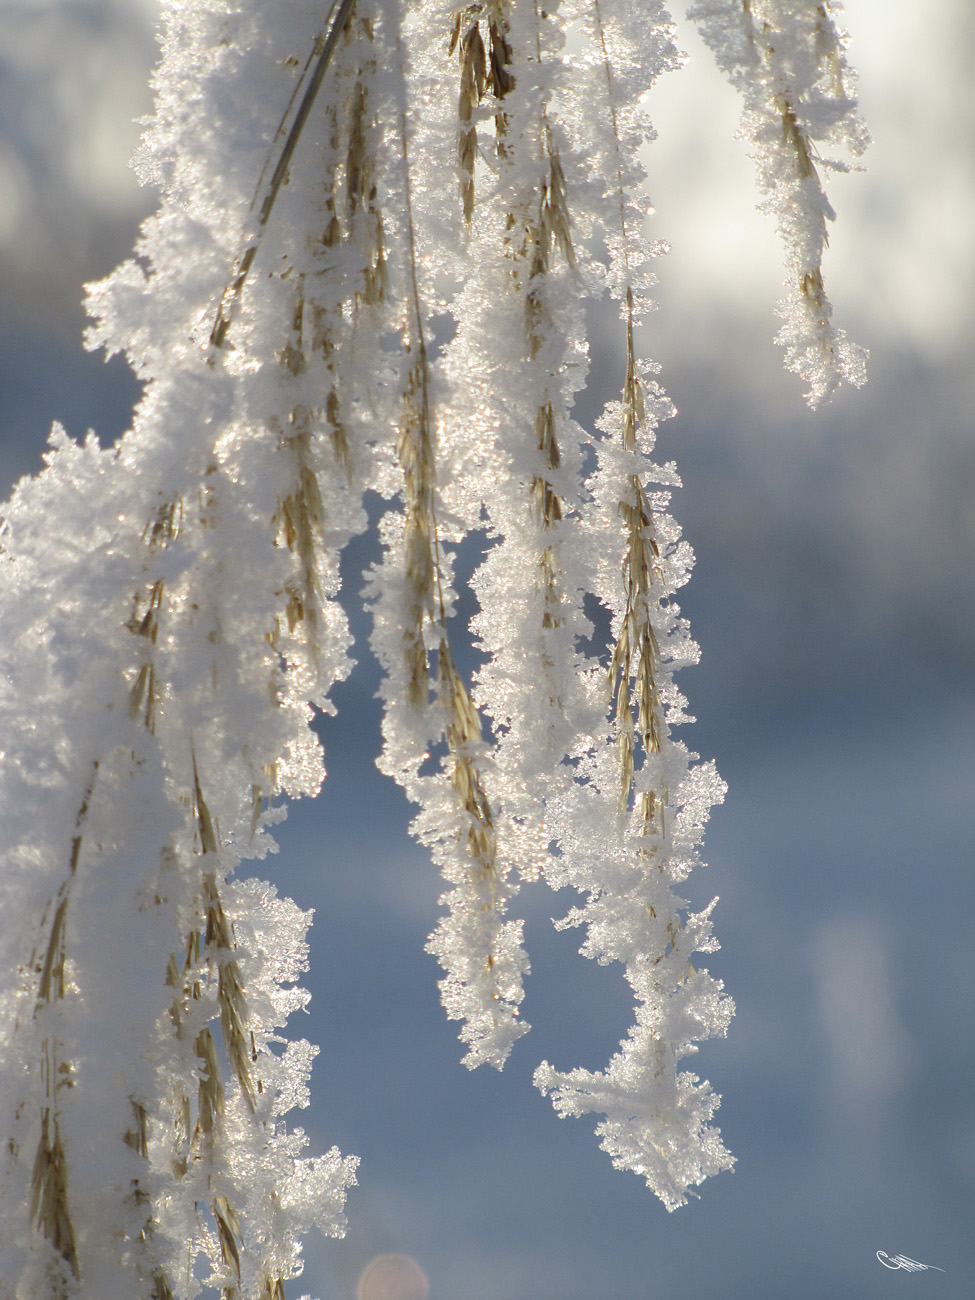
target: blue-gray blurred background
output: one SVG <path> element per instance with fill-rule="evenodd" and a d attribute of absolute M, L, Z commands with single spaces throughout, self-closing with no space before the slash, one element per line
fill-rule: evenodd
<path fill-rule="evenodd" d="M 601 1067 L 628 1026 L 629 1006 L 620 975 L 577 957 L 578 935 L 554 933 L 548 918 L 570 902 L 537 889 L 521 896 L 533 966 L 524 1013 L 533 1026 L 502 1074 L 463 1070 L 454 1028 L 439 1009 L 436 962 L 422 951 L 437 914 L 438 877 L 408 834 L 409 807 L 377 770 L 376 674 L 358 604 L 358 568 L 375 553 L 371 541 L 350 549 L 346 574 L 360 667 L 337 696 L 340 714 L 325 727 L 329 778 L 317 804 L 295 808 L 282 834 L 275 880 L 317 916 L 312 934 L 311 1013 L 297 1028 L 322 1046 L 305 1123 L 317 1150 L 333 1143 L 363 1159 L 345 1241 L 309 1244 L 306 1278 L 287 1293 L 352 1300 L 362 1267 L 379 1253 L 410 1254 L 428 1275 L 431 1300 L 788 1300 L 970 1297 L 975 1291 L 975 1139 L 973 997 L 975 723 L 975 380 L 975 9 L 970 0 L 849 0 L 845 15 L 873 142 L 866 173 L 832 183 L 837 220 L 826 276 L 840 323 L 872 351 L 870 384 L 813 416 L 771 342 L 781 275 L 776 232 L 755 207 L 752 167 L 735 131 L 739 108 L 688 25 L 680 30 L 691 64 L 653 93 L 659 138 L 649 152 L 656 234 L 674 246 L 659 266 L 659 308 L 642 339 L 680 413 L 660 431 L 660 458 L 675 459 L 686 483 L 673 505 L 699 560 L 682 602 L 704 654 L 682 683 L 699 721 L 685 737 L 730 783 L 707 836 L 708 866 L 688 886 L 695 905 L 720 894 L 715 926 L 724 948 L 709 962 L 739 1004 L 728 1040 L 707 1044 L 693 1064 L 725 1095 L 719 1121 L 739 1168 L 703 1186 L 701 1199 L 669 1216 L 635 1177 L 614 1172 L 585 1121 L 561 1121 L 530 1084 L 536 1062 Z M 36 471 L 52 419 L 110 442 L 125 429 L 137 390 L 125 366 L 83 353 L 81 287 L 122 260 L 152 202 L 127 171 L 154 54 L 152 0 L 0 0 L 0 479 Z M 618 359 L 601 353 L 597 331 L 592 386 L 601 398 L 619 383 Z M 876 1260 L 878 1249 L 945 1270 L 887 1271 Z"/>

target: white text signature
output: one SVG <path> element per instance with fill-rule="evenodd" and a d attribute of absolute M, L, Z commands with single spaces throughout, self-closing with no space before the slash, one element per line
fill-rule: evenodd
<path fill-rule="evenodd" d="M 877 1251 L 876 1255 L 879 1262 L 889 1269 L 901 1269 L 912 1272 L 933 1269 L 937 1271 L 946 1271 L 936 1266 L 924 1264 L 899 1254 L 891 1257 L 884 1251 Z"/>

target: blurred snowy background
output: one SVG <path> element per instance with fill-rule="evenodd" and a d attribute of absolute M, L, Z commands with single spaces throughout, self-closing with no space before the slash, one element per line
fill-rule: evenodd
<path fill-rule="evenodd" d="M 771 341 L 781 277 L 777 235 L 756 207 L 751 163 L 735 138 L 738 104 L 686 22 L 680 30 L 691 64 L 653 92 L 659 137 L 649 153 L 658 235 L 674 247 L 658 266 L 660 307 L 642 340 L 681 414 L 660 431 L 660 458 L 676 460 L 686 484 L 673 505 L 699 560 L 683 601 L 704 658 L 681 682 L 700 721 L 685 737 L 731 785 L 707 835 L 708 868 L 689 883 L 695 905 L 720 894 L 715 927 L 724 947 L 710 962 L 739 1004 L 728 1041 L 707 1044 L 693 1065 L 725 1095 L 718 1122 L 740 1165 L 702 1188 L 702 1199 L 669 1216 L 636 1178 L 614 1172 L 585 1121 L 560 1121 L 530 1084 L 535 1064 L 602 1066 L 629 1022 L 622 978 L 576 957 L 577 936 L 555 934 L 547 918 L 567 901 L 529 892 L 520 897 L 534 969 L 524 1010 L 533 1027 L 501 1076 L 459 1067 L 460 1047 L 438 1004 L 436 963 L 422 949 L 436 918 L 439 879 L 405 832 L 410 813 L 400 792 L 375 772 L 379 711 L 355 576 L 374 544 L 357 544 L 346 559 L 360 667 L 337 696 L 341 714 L 325 727 L 329 778 L 317 804 L 295 808 L 282 832 L 276 879 L 303 906 L 314 906 L 310 1019 L 296 1028 L 322 1046 L 305 1123 L 318 1149 L 333 1142 L 363 1158 L 345 1242 L 310 1245 L 303 1290 L 327 1300 L 352 1300 L 361 1269 L 384 1251 L 412 1255 L 427 1275 L 431 1300 L 794 1300 L 970 1297 L 975 1291 L 975 982 L 971 952 L 975 914 L 975 421 L 975 9 L 970 0 L 848 0 L 845 18 L 873 142 L 866 173 L 830 183 L 838 215 L 826 272 L 839 323 L 871 350 L 870 385 L 812 416 Z M 124 365 L 82 352 L 81 286 L 121 261 L 152 201 L 126 169 L 148 98 L 156 5 L 148 0 L 0 0 L 0 474 L 5 486 L 37 468 L 52 419 L 110 442 L 124 430 L 138 389 Z M 599 399 L 618 382 L 616 360 L 598 352 L 592 370 Z M 877 1263 L 879 1249 L 945 1270 L 895 1274 Z"/>

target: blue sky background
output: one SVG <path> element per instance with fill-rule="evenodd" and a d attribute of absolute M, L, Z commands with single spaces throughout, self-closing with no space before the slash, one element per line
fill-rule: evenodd
<path fill-rule="evenodd" d="M 660 458 L 677 460 L 685 485 L 673 505 L 699 561 L 681 602 L 704 656 L 681 683 L 699 720 L 685 738 L 705 758 L 714 757 L 731 790 L 707 832 L 707 867 L 688 883 L 695 905 L 721 895 L 714 922 L 723 949 L 710 962 L 739 1005 L 728 1039 L 705 1045 L 695 1065 L 725 1097 L 718 1119 L 739 1168 L 704 1185 L 701 1199 L 669 1216 L 635 1177 L 614 1172 L 585 1121 L 561 1121 L 530 1084 L 536 1062 L 599 1067 L 630 1022 L 620 973 L 585 962 L 547 920 L 568 906 L 538 886 L 520 897 L 533 966 L 524 1013 L 533 1026 L 502 1074 L 462 1069 L 460 1046 L 438 1003 L 436 962 L 422 950 L 437 917 L 438 876 L 408 835 L 409 810 L 399 790 L 375 771 L 379 711 L 357 584 L 375 543 L 359 540 L 344 559 L 360 664 L 324 728 L 329 778 L 317 803 L 295 807 L 281 833 L 274 879 L 303 906 L 313 906 L 311 1014 L 298 1028 L 321 1047 L 305 1124 L 317 1147 L 334 1143 L 363 1159 L 346 1241 L 309 1245 L 305 1289 L 323 1300 L 351 1300 L 364 1263 L 386 1250 L 414 1255 L 429 1277 L 431 1300 L 817 1300 L 830 1293 L 848 1300 L 961 1300 L 975 1292 L 975 1052 L 973 979 L 975 723 L 975 380 L 975 118 L 971 105 L 975 12 L 966 0 L 849 0 L 846 17 L 874 144 L 865 173 L 831 187 L 838 216 L 827 275 L 839 322 L 872 351 L 870 385 L 811 415 L 771 343 L 781 264 L 774 230 L 756 210 L 750 164 L 734 134 L 737 105 L 686 24 L 680 34 L 693 62 L 656 93 L 659 139 L 650 152 L 658 235 L 674 245 L 659 267 L 661 308 L 642 338 L 681 414 L 660 430 Z M 52 418 L 110 441 L 124 429 L 137 388 L 125 368 L 82 352 L 81 285 L 124 258 L 150 201 L 126 171 L 151 65 L 153 5 L 144 0 L 0 0 L 0 479 L 35 470 Z M 617 384 L 615 357 L 593 354 L 595 402 Z M 904 1254 L 945 1271 L 888 1272 L 875 1251 Z"/>

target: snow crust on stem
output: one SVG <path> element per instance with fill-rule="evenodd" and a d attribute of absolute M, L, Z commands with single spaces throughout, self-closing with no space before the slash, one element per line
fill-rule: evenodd
<path fill-rule="evenodd" d="M 644 233 L 649 203 L 637 146 L 653 136 L 645 95 L 658 75 L 681 66 L 669 14 L 657 0 L 566 0 L 554 15 L 537 4 L 302 0 L 165 0 L 155 108 L 137 164 L 162 197 L 130 260 L 88 292 L 90 346 L 125 352 L 146 387 L 131 429 L 112 450 L 53 431 L 45 472 L 20 484 L 3 512 L 0 586 L 2 891 L 5 986 L 0 1059 L 6 1204 L 0 1271 L 20 1297 L 191 1299 L 208 1287 L 234 1300 L 281 1300 L 309 1227 L 340 1234 L 355 1158 L 306 1155 L 306 1136 L 286 1118 L 307 1103 L 313 1047 L 280 1032 L 303 1005 L 308 913 L 237 868 L 270 852 L 286 798 L 317 794 L 326 770 L 311 720 L 351 668 L 349 627 L 338 598 L 341 549 L 366 526 L 364 493 L 379 494 L 383 555 L 368 577 L 374 650 L 384 671 L 382 767 L 418 806 L 413 828 L 445 876 L 444 912 L 427 945 L 443 965 L 442 1000 L 466 1047 L 465 1065 L 502 1065 L 528 1027 L 520 1014 L 529 962 L 511 900 L 536 881 L 577 890 L 581 900 L 558 925 L 583 929 L 582 954 L 621 967 L 634 999 L 634 1024 L 604 1072 L 538 1066 L 536 1083 L 563 1115 L 591 1113 L 613 1163 L 639 1173 L 669 1209 L 732 1160 L 711 1123 L 719 1098 L 678 1062 L 727 1028 L 733 1005 L 696 957 L 715 951 L 710 905 L 695 913 L 680 895 L 724 783 L 673 734 L 689 717 L 673 674 L 698 656 L 674 598 L 694 560 L 668 510 L 677 470 L 652 460 L 657 427 L 673 409 L 636 347 L 662 245 Z M 813 141 L 861 143 L 842 48 L 825 5 L 749 0 L 696 6 L 706 37 L 746 97 L 767 191 L 788 239 L 794 283 L 782 339 L 815 398 L 859 374 L 857 354 L 831 326 L 819 268 L 827 216 Z M 619 393 L 591 428 L 577 414 L 589 370 L 587 303 L 607 295 L 618 309 Z M 472 582 L 480 607 L 470 629 L 458 629 L 452 560 L 463 538 L 485 530 L 489 540 Z M 464 676 L 466 631 L 482 665 Z"/>

